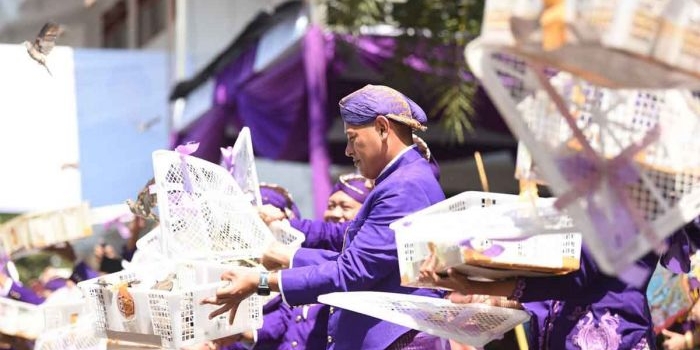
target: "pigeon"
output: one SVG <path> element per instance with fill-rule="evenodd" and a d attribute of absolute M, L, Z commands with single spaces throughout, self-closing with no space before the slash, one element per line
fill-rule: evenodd
<path fill-rule="evenodd" d="M 157 198 L 155 193 L 150 193 L 150 186 L 156 183 L 153 177 L 144 187 L 139 193 L 135 202 L 129 199 L 126 202 L 130 209 L 130 210 L 134 215 L 157 222 L 159 222 L 159 219 L 157 215 L 153 210 L 157 204 Z"/>
<path fill-rule="evenodd" d="M 143 121 L 138 123 L 137 127 L 138 131 L 142 133 L 148 130 L 152 127 L 160 122 L 161 118 L 162 117 L 158 116 L 147 121 Z"/>
<path fill-rule="evenodd" d="M 52 22 L 47 22 L 41 29 L 37 37 L 33 42 L 25 41 L 24 44 L 30 57 L 46 68 L 47 72 L 52 76 L 51 72 L 46 64 L 46 58 L 55 46 L 55 42 L 57 38 L 63 31 L 62 26 Z"/>
<path fill-rule="evenodd" d="M 175 273 L 170 273 L 164 280 L 156 282 L 151 289 L 155 290 L 172 291 L 174 285 L 174 281 L 177 277 Z"/>

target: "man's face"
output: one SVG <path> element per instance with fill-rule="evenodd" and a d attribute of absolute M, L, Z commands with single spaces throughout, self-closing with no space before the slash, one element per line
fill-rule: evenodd
<path fill-rule="evenodd" d="M 347 139 L 345 154 L 353 159 L 354 166 L 358 169 L 361 175 L 369 179 L 376 179 L 385 165 L 382 163 L 383 157 L 383 143 L 380 134 L 375 127 L 374 123 L 361 126 L 357 126 L 345 124 L 345 132 Z"/>
<path fill-rule="evenodd" d="M 343 191 L 337 191 L 329 197 L 327 209 L 324 213 L 324 221 L 331 222 L 346 222 L 354 219 L 362 204 L 351 197 Z"/>

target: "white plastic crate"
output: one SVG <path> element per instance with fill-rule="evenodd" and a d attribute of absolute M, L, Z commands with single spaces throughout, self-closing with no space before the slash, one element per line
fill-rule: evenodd
<path fill-rule="evenodd" d="M 481 304 L 455 304 L 445 299 L 384 292 L 344 292 L 319 295 L 318 302 L 356 312 L 444 338 L 452 339 L 462 343 L 478 347 L 482 347 L 491 341 L 502 337 L 506 332 L 531 318 L 525 311 Z"/>
<path fill-rule="evenodd" d="M 700 213 L 700 140 L 696 137 L 700 126 L 698 101 L 688 90 L 613 90 L 601 88 L 566 73 L 542 72 L 541 66 L 524 63 L 520 58 L 491 51 L 477 40 L 467 47 L 466 54 L 471 69 L 480 79 L 512 131 L 528 148 L 541 175 L 556 195 L 569 199 L 562 203 L 573 218 L 593 256 L 603 271 L 615 275 L 623 273 L 633 262 L 651 250 L 661 248 L 663 239 Z"/>
<path fill-rule="evenodd" d="M 240 132 L 232 148 L 228 149 L 222 149 L 223 160 L 222 165 L 229 171 L 240 187 L 242 191 L 252 204 L 259 206 L 263 205 L 259 187 L 259 182 L 256 168 L 254 158 L 251 133 L 249 127 L 243 127 Z"/>
<path fill-rule="evenodd" d="M 24 249 L 43 248 L 50 245 L 82 238 L 92 234 L 92 229 L 88 205 L 84 203 L 78 206 L 58 210 L 28 213 L 18 216 L 0 225 L 0 233 L 2 237 L 4 249 L 9 253 Z"/>
<path fill-rule="evenodd" d="M 136 242 L 137 250 L 132 259 L 127 265 L 127 269 L 137 268 L 141 265 L 151 263 L 162 261 L 168 259 L 162 250 L 162 234 L 160 231 L 160 226 L 156 226 L 150 231 L 144 235 Z M 301 246 L 305 238 L 304 234 L 290 226 L 288 222 L 283 222 L 280 221 L 272 223 L 270 227 L 272 234 L 276 240 L 286 245 L 297 247 Z M 219 259 L 213 258 L 207 260 L 211 261 L 225 261 L 236 260 L 236 258 L 228 258 L 224 257 Z M 251 260 L 251 258 L 245 257 L 239 257 L 244 259 Z"/>
<path fill-rule="evenodd" d="M 108 348 L 106 339 L 101 339 L 95 335 L 94 326 L 89 318 L 80 321 L 73 325 L 58 328 L 42 333 L 36 340 L 34 350 L 105 350 Z"/>
<path fill-rule="evenodd" d="M 284 244 L 289 246 L 300 247 L 305 239 L 305 235 L 300 231 L 292 227 L 288 221 L 276 221 L 270 224 L 270 229 L 276 240 Z"/>
<path fill-rule="evenodd" d="M 698 19 L 700 4 L 694 1 L 678 0 L 566 0 L 556 4 L 563 7 L 562 18 L 552 15 L 556 10 L 545 8 L 541 0 L 486 0 L 481 35 L 484 44 L 507 49 L 562 69 L 578 74 L 599 85 L 613 87 L 656 88 L 698 87 L 700 83 L 699 45 L 698 36 L 700 26 Z M 553 25 L 543 29 L 540 16 L 547 16 Z"/>
<path fill-rule="evenodd" d="M 72 324 L 76 322 L 80 316 L 86 314 L 85 304 L 84 300 L 80 300 L 68 302 L 45 303 L 40 305 L 35 305 L 6 298 L 0 298 L 0 332 L 8 335 L 12 335 L 30 339 L 34 339 L 44 332 L 56 328 Z"/>
<path fill-rule="evenodd" d="M 231 175 L 223 167 L 194 157 L 181 155 L 171 151 L 155 151 L 153 156 L 155 183 L 161 223 L 163 251 L 170 257 L 187 258 L 251 258 L 260 257 L 264 248 L 274 239 L 269 229 L 260 218 L 258 212 L 245 196 Z"/>
<path fill-rule="evenodd" d="M 394 222 L 390 226 L 395 232 L 401 280 L 402 285 L 414 287 L 432 287 L 432 284 L 419 281 L 420 266 L 430 254 L 435 254 L 441 269 L 449 267 L 476 278 L 499 279 L 518 275 L 539 276 L 556 273 L 565 273 L 578 269 L 581 245 L 581 235 L 574 232 L 573 222 L 569 216 L 552 208 L 553 199 L 541 198 L 534 202 L 516 195 L 470 191 L 466 191 Z M 502 251 L 497 257 L 480 254 L 493 247 L 501 247 Z M 532 235 L 549 233 L 541 237 Z"/>
<path fill-rule="evenodd" d="M 215 294 L 217 289 L 224 284 L 220 280 L 221 273 L 237 267 L 194 262 L 169 262 L 157 264 L 141 265 L 138 269 L 126 270 L 78 283 L 88 300 L 88 304 L 95 318 L 96 333 L 100 336 L 129 341 L 136 339 L 142 342 L 166 348 L 178 348 L 235 334 L 261 326 L 261 304 L 258 296 L 253 296 L 240 303 L 233 325 L 228 325 L 228 314 L 221 315 L 211 320 L 207 316 L 219 307 L 210 305 L 200 305 L 200 301 Z M 157 282 L 165 280 L 169 274 L 176 274 L 172 291 L 151 289 Z M 122 283 L 140 281 L 123 291 L 117 291 L 115 287 Z M 102 281 L 110 285 L 101 285 Z"/>

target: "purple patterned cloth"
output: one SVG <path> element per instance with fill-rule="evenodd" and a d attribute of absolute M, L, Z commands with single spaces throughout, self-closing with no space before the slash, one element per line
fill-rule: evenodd
<path fill-rule="evenodd" d="M 372 188 L 372 184 L 365 178 L 358 174 L 348 174 L 344 175 L 341 175 L 339 179 L 334 186 L 331 193 L 335 193 L 341 191 L 360 203 L 364 203 L 364 202 Z"/>
<path fill-rule="evenodd" d="M 339 102 L 341 116 L 345 123 L 352 125 L 364 125 L 374 121 L 380 115 L 410 126 L 416 130 L 427 123 L 427 117 L 424 111 L 412 100 L 401 93 L 389 87 L 380 85 L 367 85 L 342 99 Z"/>

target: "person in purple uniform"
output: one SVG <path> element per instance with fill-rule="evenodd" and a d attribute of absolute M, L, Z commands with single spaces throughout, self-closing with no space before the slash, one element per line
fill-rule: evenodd
<path fill-rule="evenodd" d="M 42 304 L 46 299 L 46 295 L 41 295 L 44 293 L 38 293 L 32 289 L 24 286 L 17 281 L 15 281 L 2 271 L 0 271 L 0 297 L 6 297 L 11 299 L 36 305 Z M 79 281 L 97 277 L 98 273 L 87 266 L 83 261 L 75 266 L 71 275 L 68 279 L 57 277 L 52 278 L 45 283 L 42 288 L 47 294 L 65 286 L 70 281 L 77 284 Z"/>
<path fill-rule="evenodd" d="M 388 87 L 368 85 L 340 100 L 340 112 L 344 122 L 347 139 L 346 155 L 350 157 L 363 176 L 374 181 L 374 187 L 354 220 L 344 225 L 327 225 L 328 230 L 319 230 L 312 239 L 333 245 L 333 250 L 307 248 L 297 249 L 287 263 L 291 268 L 275 273 L 261 272 L 255 269 L 230 271 L 223 274 L 222 279 L 230 281 L 229 285 L 218 290 L 216 294 L 201 302 L 220 306 L 210 317 L 229 312 L 232 318 L 240 302 L 254 293 L 265 294 L 272 290 L 280 292 L 285 302 L 291 305 L 302 305 L 316 302 L 318 296 L 326 293 L 367 290 L 441 297 L 441 293 L 434 290 L 408 288 L 400 286 L 396 242 L 389 224 L 409 214 L 443 200 L 444 195 L 428 161 L 424 159 L 413 144 L 412 130 L 425 130 L 426 115 L 418 105 L 399 92 Z M 439 349 L 442 342 L 438 338 L 378 319 L 345 310 L 335 310 L 329 317 L 326 349 L 376 350 L 395 349 Z"/>
<path fill-rule="evenodd" d="M 532 317 L 530 321 L 529 347 L 534 349 L 601 350 L 629 349 L 633 350 L 656 349 L 652 322 L 646 292 L 653 271 L 660 259 L 663 266 L 676 273 L 690 271 L 690 242 L 697 244 L 700 239 L 698 220 L 673 234 L 668 240 L 669 249 L 660 257 L 652 251 L 634 263 L 640 272 L 647 271 L 636 277 L 636 283 L 629 283 L 615 277 L 603 274 L 584 245 L 582 250 L 579 270 L 563 276 L 529 278 L 524 277 L 494 282 L 477 282 L 448 269 L 448 278 L 437 276 L 434 256 L 428 257 L 421 270 L 421 277 L 431 280 L 440 286 L 452 289 L 462 294 L 455 294 L 450 298 L 455 302 L 468 302 L 464 295 L 483 295 L 505 296 L 512 300 L 519 301 Z"/>

